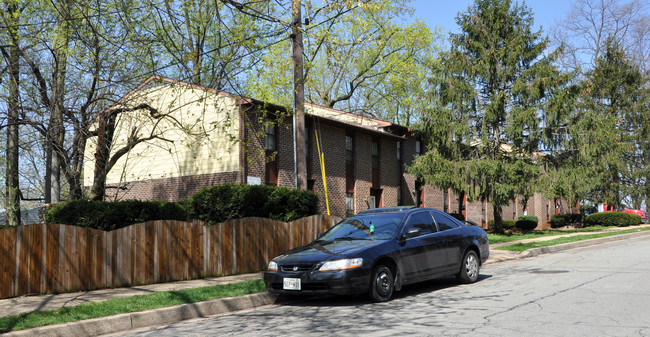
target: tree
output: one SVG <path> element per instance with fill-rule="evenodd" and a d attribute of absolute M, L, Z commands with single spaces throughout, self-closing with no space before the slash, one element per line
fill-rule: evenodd
<path fill-rule="evenodd" d="M 150 44 L 151 48 L 159 52 L 156 62 L 168 65 L 159 73 L 190 83 L 220 90 L 240 92 L 240 79 L 250 67 L 255 64 L 263 51 L 262 47 L 270 38 L 274 38 L 283 31 L 278 31 L 261 20 L 246 14 L 219 1 L 199 0 L 183 0 L 179 1 L 161 0 L 145 0 L 146 7 L 152 9 L 152 15 L 145 19 L 142 29 L 147 33 L 143 36 Z M 271 6 L 273 3 L 256 1 L 245 5 L 258 10 Z"/>
<path fill-rule="evenodd" d="M 5 28 L 7 40 L 8 44 L 0 46 L 0 50 L 5 61 L 6 59 L 8 78 L 7 115 L 6 158 L 6 175 L 5 202 L 7 210 L 6 215 L 8 225 L 16 226 L 21 224 L 19 184 L 19 136 L 18 132 L 20 109 L 20 93 L 19 89 L 20 79 L 20 49 L 21 37 L 19 32 L 20 18 L 22 10 L 22 3 L 14 0 L 7 0 L 2 2 L 2 10 L 0 17 Z"/>
<path fill-rule="evenodd" d="M 575 0 L 567 16 L 552 29 L 551 34 L 555 44 L 565 46 L 563 56 L 560 60 L 565 68 L 578 71 L 581 75 L 595 68 L 595 62 L 602 57 L 608 39 L 613 39 L 635 64 L 645 71 L 650 69 L 650 3 L 642 0 L 635 0 L 624 2 L 617 0 Z"/>
<path fill-rule="evenodd" d="M 460 13 L 456 20 L 463 32 L 451 35 L 451 50 L 443 55 L 432 81 L 436 86 L 432 94 L 432 107 L 428 112 L 422 126 L 422 132 L 428 146 L 426 153 L 416 159 L 409 172 L 424 179 L 426 183 L 443 188 L 451 188 L 458 194 L 465 193 L 470 200 L 490 201 L 494 208 L 495 231 L 502 231 L 502 208 L 519 195 L 530 196 L 537 190 L 540 173 L 540 146 L 552 140 L 547 137 L 542 126 L 552 129 L 559 120 L 560 109 L 545 109 L 549 106 L 560 105 L 566 94 L 561 89 L 568 78 L 551 64 L 557 52 L 547 53 L 548 40 L 533 30 L 533 17 L 530 9 L 507 0 L 478 0 L 464 13 Z"/>
<path fill-rule="evenodd" d="M 147 61 L 149 52 L 137 37 L 132 20 L 136 20 L 138 14 L 134 3 L 111 2 L 91 3 L 69 0 L 58 2 L 37 2 L 33 3 L 35 25 L 30 38 L 39 48 L 21 50 L 21 58 L 30 70 L 32 88 L 25 89 L 30 96 L 28 110 L 33 112 L 23 120 L 40 133 L 44 140 L 46 153 L 45 202 L 58 202 L 61 198 L 60 176 L 64 177 L 69 190 L 68 199 L 78 199 L 83 196 L 82 175 L 84 156 L 87 139 L 92 136 L 90 128 L 94 116 L 115 101 L 142 78 L 132 74 L 148 69 Z M 132 14 L 123 16 L 119 15 L 124 13 Z"/>
<path fill-rule="evenodd" d="M 648 89 L 644 87 L 648 81 L 643 75 L 638 66 L 630 60 L 614 37 L 608 39 L 601 54 L 595 62 L 595 68 L 586 74 L 586 79 L 583 84 L 576 117 L 570 129 L 573 147 L 579 151 L 575 155 L 580 163 L 591 169 L 589 175 L 593 183 L 588 196 L 591 200 L 603 202 L 620 207 L 628 195 L 638 201 L 636 205 L 640 207 L 640 201 L 648 196 L 645 186 L 647 181 L 648 131 L 646 124 L 650 115 L 648 111 Z"/>
<path fill-rule="evenodd" d="M 359 2 L 330 2 L 320 8 L 307 3 L 304 10 L 306 18 L 304 28 L 305 95 L 307 101 L 328 107 L 334 107 L 355 113 L 394 120 L 410 124 L 410 117 L 402 118 L 395 115 L 396 111 L 412 114 L 421 103 L 416 99 L 424 97 L 421 78 L 427 75 L 432 56 L 437 49 L 434 43 L 436 35 L 421 21 L 406 25 L 398 25 L 396 18 L 407 16 L 411 12 L 405 0 L 395 0 L 386 2 L 363 1 Z M 271 45 L 248 80 L 248 95 L 268 101 L 291 106 L 293 76 L 289 41 Z"/>

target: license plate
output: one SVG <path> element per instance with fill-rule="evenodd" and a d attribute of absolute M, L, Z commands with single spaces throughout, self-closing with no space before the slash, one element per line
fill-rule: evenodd
<path fill-rule="evenodd" d="M 283 281 L 283 289 L 286 290 L 301 290 L 301 279 L 299 278 L 284 278 Z"/>

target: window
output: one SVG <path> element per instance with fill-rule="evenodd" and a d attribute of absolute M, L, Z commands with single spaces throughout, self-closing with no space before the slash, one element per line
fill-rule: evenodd
<path fill-rule="evenodd" d="M 396 143 L 397 155 L 397 160 L 400 161 L 402 160 L 402 143 L 401 141 L 397 141 Z"/>
<path fill-rule="evenodd" d="M 459 227 L 459 225 L 455 223 L 452 219 L 447 216 L 443 214 L 440 214 L 434 213 L 434 217 L 438 226 L 438 229 L 441 231 L 447 230 Z"/>
<path fill-rule="evenodd" d="M 372 161 L 372 169 L 377 170 L 379 169 L 379 141 L 373 138 L 371 151 Z"/>
<path fill-rule="evenodd" d="M 347 193 L 346 196 L 346 212 L 347 216 L 351 216 L 354 212 L 354 195 L 351 193 Z"/>
<path fill-rule="evenodd" d="M 416 155 L 420 155 L 421 153 L 421 143 L 418 139 L 416 142 L 416 144 L 415 151 Z"/>
<path fill-rule="evenodd" d="M 355 164 L 354 163 L 354 138 L 351 136 L 346 135 L 345 141 L 346 157 L 346 164 L 351 165 Z"/>
<path fill-rule="evenodd" d="M 276 127 L 273 122 L 267 119 L 266 119 L 264 124 L 265 126 L 265 144 L 264 146 L 265 150 L 270 151 L 276 151 L 277 137 L 276 130 L 277 132 Z"/>
<path fill-rule="evenodd" d="M 437 231 L 433 222 L 433 219 L 428 211 L 414 214 L 409 218 L 408 223 L 406 227 L 407 231 L 413 228 L 416 228 L 420 229 L 422 235 L 430 234 Z"/>

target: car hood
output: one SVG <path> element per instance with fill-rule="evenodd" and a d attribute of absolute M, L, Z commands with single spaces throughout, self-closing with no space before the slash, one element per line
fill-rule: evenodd
<path fill-rule="evenodd" d="M 352 241 L 345 240 L 341 241 L 328 241 L 322 242 L 316 241 L 304 246 L 290 250 L 279 256 L 275 260 L 281 264 L 303 264 L 314 263 L 324 261 L 358 257 L 363 251 L 386 243 L 386 240 L 354 240 Z"/>

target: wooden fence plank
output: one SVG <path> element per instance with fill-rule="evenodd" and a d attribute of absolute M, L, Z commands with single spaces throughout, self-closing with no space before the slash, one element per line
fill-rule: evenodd
<path fill-rule="evenodd" d="M 132 226 L 134 230 L 134 273 L 134 284 L 142 284 L 146 283 L 146 273 L 145 269 L 147 257 L 146 254 L 145 223 L 141 223 Z"/>
<path fill-rule="evenodd" d="M 30 261 L 29 268 L 29 273 L 30 293 L 39 294 L 43 292 L 41 286 L 41 278 L 43 250 L 43 233 L 42 226 L 38 224 L 26 226 L 30 229 L 31 245 L 29 252 L 29 257 Z"/>
<path fill-rule="evenodd" d="M 47 238 L 47 252 L 45 261 L 46 269 L 45 273 L 46 281 L 46 286 L 45 290 L 47 293 L 51 293 L 58 288 L 57 284 L 59 279 L 58 266 L 58 260 L 60 247 L 59 238 L 59 224 L 46 224 Z"/>
<path fill-rule="evenodd" d="M 197 225 L 193 223 L 190 223 L 187 225 L 191 227 L 192 235 L 192 268 L 191 279 L 195 279 L 200 277 L 204 275 L 203 270 L 203 230 L 203 226 Z"/>
<path fill-rule="evenodd" d="M 145 263 L 143 267 L 144 282 L 146 284 L 155 282 L 154 274 L 155 254 L 155 236 L 156 222 L 148 222 L 150 223 L 143 224 L 144 228 L 144 239 L 143 237 L 144 245 L 143 249 L 145 256 Z"/>
<path fill-rule="evenodd" d="M 230 221 L 221 224 L 222 234 L 222 243 L 220 255 L 222 259 L 223 273 L 224 276 L 230 275 L 234 275 L 234 268 L 235 264 L 233 251 L 235 250 L 233 225 Z"/>
<path fill-rule="evenodd" d="M 2 261 L 2 265 L 0 267 L 0 297 L 4 298 L 19 295 L 14 289 L 14 284 L 16 277 L 16 252 L 17 232 L 17 228 L 6 228 L 4 229 L 0 229 L 0 252 L 2 252 L 2 256 L 0 256 L 0 261 Z"/>

